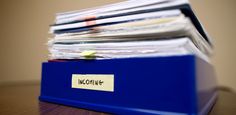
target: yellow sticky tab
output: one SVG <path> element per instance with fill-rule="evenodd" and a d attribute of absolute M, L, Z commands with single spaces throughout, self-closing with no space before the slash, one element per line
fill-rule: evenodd
<path fill-rule="evenodd" d="M 95 57 L 96 51 L 88 50 L 90 51 L 84 51 L 80 54 L 84 57 Z"/>

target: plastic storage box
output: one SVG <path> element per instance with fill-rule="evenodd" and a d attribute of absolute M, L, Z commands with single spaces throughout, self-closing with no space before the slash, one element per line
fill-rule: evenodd
<path fill-rule="evenodd" d="M 50 102 L 87 109 L 117 114 L 136 114 L 134 115 L 143 114 L 197 114 L 201 115 L 206 114 L 209 112 L 215 101 L 217 95 L 216 88 L 216 80 L 213 67 L 212 65 L 193 55 L 188 55 L 184 56 L 157 57 L 139 58 L 114 59 L 96 60 L 81 60 L 57 62 L 46 62 L 42 64 L 42 75 L 40 100 Z"/>

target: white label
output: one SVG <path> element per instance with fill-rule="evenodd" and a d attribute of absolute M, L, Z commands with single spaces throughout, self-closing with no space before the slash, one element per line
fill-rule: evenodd
<path fill-rule="evenodd" d="M 72 88 L 76 88 L 85 89 L 94 90 L 105 91 L 114 92 L 114 75 L 112 74 L 72 74 Z"/>

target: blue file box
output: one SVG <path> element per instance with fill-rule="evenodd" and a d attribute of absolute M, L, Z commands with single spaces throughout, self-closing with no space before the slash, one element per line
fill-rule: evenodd
<path fill-rule="evenodd" d="M 209 112 L 215 101 L 217 95 L 216 88 L 216 79 L 214 74 L 214 70 L 212 65 L 193 55 L 188 55 L 184 56 L 154 57 L 117 59 L 95 60 L 83 60 L 59 62 L 46 62 L 42 64 L 42 75 L 40 100 L 55 103 L 98 111 L 116 114 L 178 114 L 197 114 L 201 115 L 206 114 Z M 71 84 L 72 80 L 72 74 L 114 74 L 114 92 L 92 90 L 72 88 Z"/>

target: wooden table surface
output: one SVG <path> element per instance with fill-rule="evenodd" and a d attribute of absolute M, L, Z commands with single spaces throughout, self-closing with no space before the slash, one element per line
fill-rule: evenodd
<path fill-rule="evenodd" d="M 103 113 L 81 109 L 54 104 L 44 102 L 40 102 L 38 99 L 40 89 L 40 85 L 38 84 L 27 84 L 23 85 L 17 84 L 19 85 L 12 85 L 0 86 L 0 115 L 53 115 L 102 115 L 106 115 L 106 113 Z M 213 108 L 209 114 L 212 115 L 236 115 L 236 94 L 231 92 L 221 91 L 220 91 L 218 99 L 216 103 Z"/>

